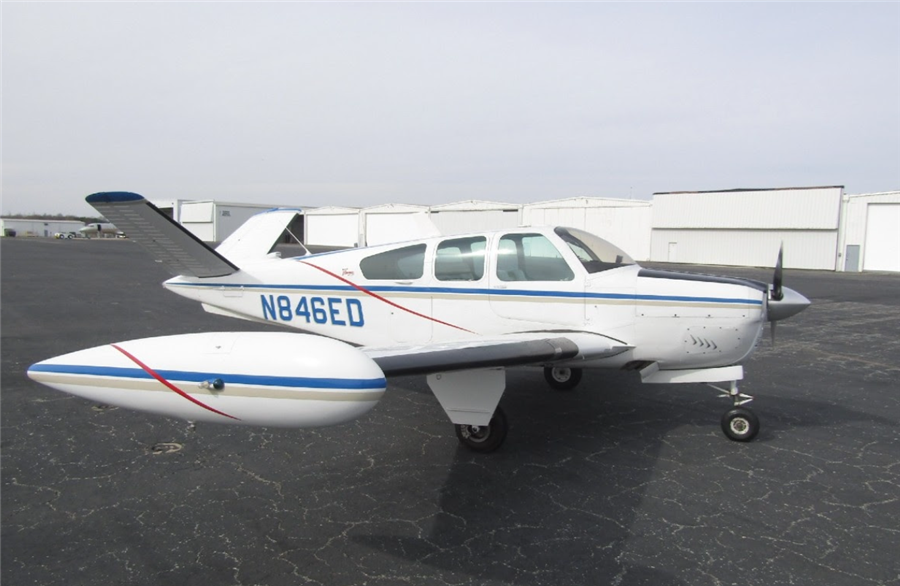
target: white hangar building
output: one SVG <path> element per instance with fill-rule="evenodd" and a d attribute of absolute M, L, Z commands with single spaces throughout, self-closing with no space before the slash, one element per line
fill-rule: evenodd
<path fill-rule="evenodd" d="M 213 200 L 177 200 L 154 200 L 153 204 L 204 242 L 213 243 L 221 242 L 251 217 L 263 211 L 285 206 L 245 203 L 232 203 Z M 304 224 L 302 215 L 288 228 L 302 243 L 304 236 Z"/>
<path fill-rule="evenodd" d="M 370 246 L 440 235 L 439 231 L 428 218 L 428 206 L 401 204 L 385 204 L 364 208 L 360 212 L 360 246 Z"/>
<path fill-rule="evenodd" d="M 839 270 L 853 272 L 863 270 L 900 272 L 900 191 L 853 195 L 845 196 L 842 223 L 842 240 L 841 245 L 842 259 L 839 259 Z"/>
<path fill-rule="evenodd" d="M 845 196 L 840 186 L 655 193 L 652 201 L 641 200 L 579 197 L 523 205 L 474 200 L 431 206 L 388 204 L 365 208 L 333 207 L 305 209 L 289 230 L 306 244 L 339 247 L 374 245 L 424 237 L 540 225 L 563 225 L 584 229 L 609 240 L 627 251 L 635 260 L 710 265 L 772 267 L 783 242 L 785 268 L 848 271 L 900 271 L 900 191 Z M 156 204 L 208 243 L 220 241 L 252 215 L 277 206 L 176 200 Z"/>
<path fill-rule="evenodd" d="M 784 268 L 838 270 L 838 247 L 843 190 L 842 186 L 773 189 L 654 193 L 650 260 L 663 262 L 761 267 L 774 266 L 780 245 L 784 243 Z"/>
<path fill-rule="evenodd" d="M 442 235 L 454 235 L 475 232 L 516 228 L 520 226 L 522 206 L 518 204 L 514 204 L 477 200 L 470 200 L 453 203 L 430 206 L 429 211 L 430 219 L 440 231 Z"/>
<path fill-rule="evenodd" d="M 305 244 L 322 246 L 345 247 L 353 247 L 358 245 L 360 230 L 360 208 L 328 206 L 305 211 Z"/>
<path fill-rule="evenodd" d="M 327 207 L 306 211 L 306 243 L 311 245 L 330 246 L 342 246 L 373 245 L 443 234 L 450 235 L 520 226 L 520 205 L 472 200 L 454 203 L 431 206 L 388 204 L 362 208 Z"/>
<path fill-rule="evenodd" d="M 26 237 L 52 237 L 57 233 L 61 233 L 78 232 L 80 228 L 84 227 L 84 223 L 80 221 L 68 220 L 5 218 L 0 218 L 0 235 L 7 237 L 13 236 Z"/>
<path fill-rule="evenodd" d="M 651 201 L 623 199 L 578 197 L 523 205 L 521 225 L 528 226 L 557 225 L 581 229 L 595 234 L 617 245 L 637 261 L 648 260 L 650 256 L 650 235 L 652 212 Z"/>
<path fill-rule="evenodd" d="M 650 261 L 698 264 L 765 267 L 774 265 L 779 247 L 784 243 L 784 267 L 789 268 L 844 271 L 881 271 L 900 272 L 900 191 L 852 195 L 844 195 L 842 186 L 657 193 L 653 195 L 653 207 Z"/>
<path fill-rule="evenodd" d="M 326 207 L 305 211 L 305 244 L 316 246 L 333 246 L 337 247 L 370 246 L 432 236 L 441 234 L 429 219 L 427 206 L 400 204 L 386 204 L 364 208 Z"/>

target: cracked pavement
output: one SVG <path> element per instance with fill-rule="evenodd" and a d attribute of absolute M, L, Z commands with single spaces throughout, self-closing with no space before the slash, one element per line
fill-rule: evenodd
<path fill-rule="evenodd" d="M 2 239 L 2 581 L 9 584 L 158 585 L 198 582 L 226 585 L 557 584 L 666 585 L 875 585 L 900 583 L 900 275 L 849 274 L 786 270 L 784 283 L 811 298 L 813 307 L 778 326 L 776 347 L 766 338 L 746 367 L 741 390 L 757 397 L 752 405 L 763 425 L 758 439 L 745 445 L 726 440 L 718 424 L 729 403 L 702 385 L 641 385 L 635 373 L 588 371 L 575 392 L 550 392 L 537 369 L 511 369 L 503 402 L 511 433 L 498 453 L 478 456 L 458 446 L 453 430 L 421 376 L 392 379 L 383 401 L 365 417 L 343 426 L 313 430 L 284 430 L 201 424 L 192 432 L 185 422 L 92 404 L 28 381 L 24 370 L 33 362 L 73 350 L 135 338 L 210 330 L 260 330 L 263 326 L 205 314 L 198 305 L 161 289 L 166 274 L 133 242 Z M 770 270 L 702 267 L 700 271 L 770 280 Z"/>

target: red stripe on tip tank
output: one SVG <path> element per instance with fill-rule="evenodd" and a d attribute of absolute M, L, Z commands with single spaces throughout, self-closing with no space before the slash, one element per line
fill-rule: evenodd
<path fill-rule="evenodd" d="M 152 377 L 171 390 L 189 401 L 203 408 L 212 412 L 240 422 L 239 418 L 232 416 L 208 406 L 192 397 L 175 386 L 138 359 L 134 356 L 116 344 L 110 345 L 116 349 L 136 364 Z"/>
<path fill-rule="evenodd" d="M 459 330 L 469 333 L 475 334 L 475 332 L 456 325 L 445 322 L 409 309 L 389 300 L 330 271 L 321 267 L 305 261 L 300 261 L 301 263 L 321 271 L 339 280 L 364 293 L 401 310 L 422 318 Z"/>

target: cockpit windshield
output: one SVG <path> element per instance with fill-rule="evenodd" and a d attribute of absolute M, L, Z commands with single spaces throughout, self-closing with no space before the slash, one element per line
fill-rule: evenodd
<path fill-rule="evenodd" d="M 558 227 L 555 231 L 569 247 L 585 268 L 591 274 L 623 266 L 635 264 L 633 259 L 622 250 L 607 241 L 592 234 L 578 229 Z"/>

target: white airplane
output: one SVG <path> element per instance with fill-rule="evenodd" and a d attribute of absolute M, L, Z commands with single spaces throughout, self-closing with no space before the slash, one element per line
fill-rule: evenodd
<path fill-rule="evenodd" d="M 737 389 L 744 372 L 740 363 L 753 352 L 767 324 L 795 315 L 810 304 L 804 296 L 782 285 L 780 252 L 772 286 L 758 281 L 641 268 L 623 251 L 593 234 L 570 228 L 519 228 L 481 234 L 442 237 L 288 258 L 270 252 L 297 210 L 274 210 L 256 215 L 213 251 L 136 193 L 94 193 L 86 200 L 178 275 L 163 284 L 167 289 L 197 301 L 211 313 L 284 326 L 305 332 L 226 332 L 165 336 L 102 346 L 42 361 L 28 368 L 30 378 L 54 388 L 100 402 L 186 419 L 252 425 L 305 427 L 335 424 L 354 419 L 373 408 L 386 390 L 386 377 L 426 373 L 429 386 L 454 425 L 461 444 L 484 453 L 498 448 L 507 435 L 507 420 L 498 405 L 505 388 L 505 368 L 523 365 L 543 367 L 547 383 L 558 390 L 576 386 L 585 367 L 636 370 L 644 383 L 707 383 L 733 402 L 720 421 L 725 435 L 736 441 L 750 441 L 759 431 L 758 417 L 744 405 L 753 399 Z"/>
<path fill-rule="evenodd" d="M 103 235 L 118 235 L 123 233 L 113 224 L 106 222 L 96 222 L 87 224 L 78 230 L 81 234 L 87 237 Z"/>

